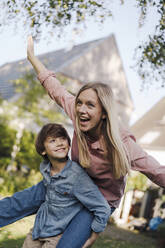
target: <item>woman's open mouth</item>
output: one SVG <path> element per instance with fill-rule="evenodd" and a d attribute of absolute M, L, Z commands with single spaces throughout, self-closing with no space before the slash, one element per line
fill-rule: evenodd
<path fill-rule="evenodd" d="M 91 118 L 84 117 L 80 117 L 79 119 L 80 123 L 85 123 L 89 121 L 90 119 Z"/>

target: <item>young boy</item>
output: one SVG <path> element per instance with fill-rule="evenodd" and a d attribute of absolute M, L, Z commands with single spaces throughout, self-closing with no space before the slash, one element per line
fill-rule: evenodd
<path fill-rule="evenodd" d="M 99 190 L 81 166 L 68 158 L 68 154 L 70 146 L 70 139 L 67 132 L 61 125 L 49 123 L 42 128 L 38 135 L 36 142 L 36 151 L 45 159 L 40 165 L 40 170 L 43 176 L 43 181 L 46 188 L 46 193 L 45 202 L 42 204 L 37 212 L 33 229 L 27 236 L 25 240 L 22 248 L 55 248 L 60 238 L 66 227 L 72 219 L 84 206 L 90 210 L 93 214 L 93 221 L 91 227 L 92 231 L 92 235 L 96 235 L 104 230 L 105 227 L 111 212 L 109 205 Z"/>

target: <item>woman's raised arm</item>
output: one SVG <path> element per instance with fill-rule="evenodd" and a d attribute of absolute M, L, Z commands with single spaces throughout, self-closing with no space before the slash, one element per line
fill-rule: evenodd
<path fill-rule="evenodd" d="M 35 57 L 34 50 L 34 45 L 32 36 L 29 36 L 27 42 L 27 57 L 29 61 L 32 65 L 37 74 L 39 80 L 42 85 L 46 90 L 49 95 L 58 105 L 62 107 L 69 117 L 73 120 L 74 120 L 74 105 L 75 97 L 69 93 L 57 78 L 54 72 L 48 70 L 36 56 Z"/>
<path fill-rule="evenodd" d="M 41 72 L 46 70 L 45 66 L 43 65 L 39 59 L 35 56 L 34 51 L 34 44 L 32 36 L 28 36 L 27 43 L 27 57 L 30 63 L 31 63 L 37 74 L 41 73 Z"/>

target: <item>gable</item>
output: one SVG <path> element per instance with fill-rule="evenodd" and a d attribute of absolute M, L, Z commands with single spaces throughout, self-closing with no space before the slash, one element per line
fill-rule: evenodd
<path fill-rule="evenodd" d="M 165 97 L 164 97 L 155 105 L 141 118 L 131 127 L 131 129 L 137 139 L 138 142 L 143 148 L 153 150 L 160 150 L 164 151 L 165 149 L 165 135 L 164 137 L 165 131 Z"/>

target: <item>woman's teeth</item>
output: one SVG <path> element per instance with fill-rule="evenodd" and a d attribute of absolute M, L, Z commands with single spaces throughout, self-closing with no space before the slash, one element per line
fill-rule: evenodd
<path fill-rule="evenodd" d="M 89 117 L 88 119 L 82 118 L 84 119 L 80 118 L 80 121 L 84 122 L 89 121 Z"/>

